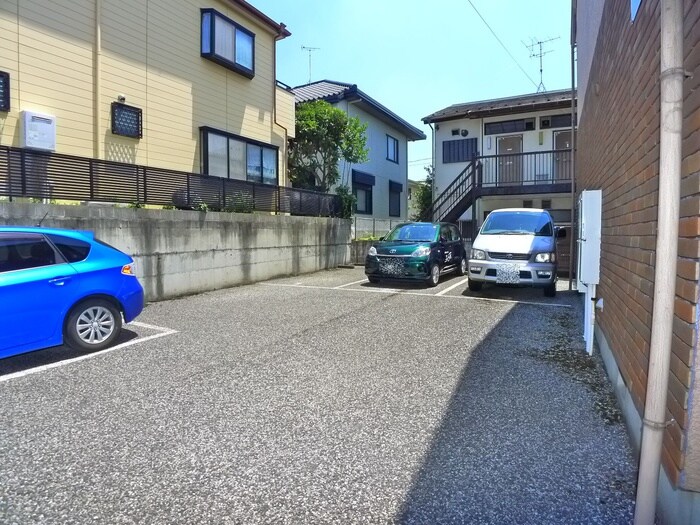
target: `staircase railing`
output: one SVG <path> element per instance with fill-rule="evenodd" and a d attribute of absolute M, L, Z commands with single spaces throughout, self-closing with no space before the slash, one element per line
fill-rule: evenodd
<path fill-rule="evenodd" d="M 468 193 L 474 188 L 476 180 L 476 175 L 479 162 L 473 159 L 467 166 L 458 176 L 433 202 L 426 214 L 426 219 L 436 221 L 443 220 L 464 197 Z"/>

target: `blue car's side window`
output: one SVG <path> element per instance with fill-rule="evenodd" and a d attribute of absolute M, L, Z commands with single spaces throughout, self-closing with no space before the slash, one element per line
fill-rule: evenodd
<path fill-rule="evenodd" d="M 53 243 L 58 249 L 66 260 L 70 263 L 74 263 L 82 261 L 86 259 L 90 251 L 91 246 L 89 243 L 73 238 L 50 234 L 48 236 Z"/>
<path fill-rule="evenodd" d="M 6 272 L 52 265 L 62 261 L 57 260 L 56 252 L 46 240 L 40 235 L 20 235 L 14 236 L 3 236 L 0 240 L 0 272 Z"/>

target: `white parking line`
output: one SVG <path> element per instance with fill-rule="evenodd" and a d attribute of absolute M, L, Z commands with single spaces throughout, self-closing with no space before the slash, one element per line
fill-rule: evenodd
<path fill-rule="evenodd" d="M 572 308 L 571 305 L 564 304 L 529 301 L 523 301 L 482 297 L 443 295 L 415 292 L 403 290 L 380 288 L 365 288 L 361 289 L 353 288 L 345 288 L 329 287 L 309 285 L 302 285 L 278 283 L 259 283 L 259 285 L 265 286 L 308 289 L 327 290 L 337 290 L 343 292 L 374 293 L 409 295 L 434 298 L 438 297 L 442 299 L 455 299 L 504 303 L 554 307 L 567 308 Z"/>
<path fill-rule="evenodd" d="M 361 283 L 369 281 L 365 278 L 364 279 L 349 283 L 334 287 L 333 289 L 339 289 Z"/>
<path fill-rule="evenodd" d="M 458 287 L 463 285 L 468 282 L 468 278 L 466 278 L 449 287 L 435 294 L 436 296 L 440 296 L 444 295 L 448 292 Z"/>
<path fill-rule="evenodd" d="M 44 365 L 14 373 L 0 376 L 0 382 L 2 382 L 17 378 L 26 376 L 51 369 L 63 366 L 102 355 L 120 349 L 140 343 L 177 333 L 177 330 L 167 328 L 134 321 L 124 326 L 133 326 L 160 331 L 158 333 L 143 337 L 136 338 L 98 352 L 83 355 L 78 357 Z"/>

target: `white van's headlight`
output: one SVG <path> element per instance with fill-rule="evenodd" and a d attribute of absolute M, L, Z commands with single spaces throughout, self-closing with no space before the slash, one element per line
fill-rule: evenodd
<path fill-rule="evenodd" d="M 473 249 L 471 251 L 471 259 L 482 260 L 486 259 L 485 253 L 483 250 Z"/>
<path fill-rule="evenodd" d="M 410 255 L 413 257 L 422 257 L 430 255 L 431 249 L 429 246 L 420 246 Z"/>
<path fill-rule="evenodd" d="M 535 258 L 535 262 L 542 263 L 556 262 L 556 254 L 552 252 L 548 252 L 546 253 L 540 253 L 536 254 Z"/>
<path fill-rule="evenodd" d="M 375 256 L 377 255 L 377 251 L 375 246 L 371 246 L 369 249 L 368 254 L 370 256 Z"/>

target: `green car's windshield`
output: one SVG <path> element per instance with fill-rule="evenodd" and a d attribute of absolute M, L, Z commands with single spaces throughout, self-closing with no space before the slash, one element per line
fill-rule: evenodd
<path fill-rule="evenodd" d="M 436 241 L 439 229 L 438 225 L 427 223 L 414 223 L 410 224 L 404 224 L 396 227 L 384 237 L 384 241 L 399 241 L 422 242 L 431 242 Z"/>
<path fill-rule="evenodd" d="M 553 236 L 552 224 L 549 215 L 545 213 L 538 213 L 514 211 L 512 212 L 505 212 L 491 213 L 487 218 L 482 227 L 480 234 L 485 235 L 521 235 L 525 234 L 539 236 Z"/>

